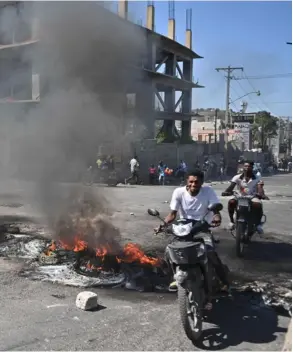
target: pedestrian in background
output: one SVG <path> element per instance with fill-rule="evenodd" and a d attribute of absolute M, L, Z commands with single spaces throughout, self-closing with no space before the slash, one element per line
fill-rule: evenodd
<path fill-rule="evenodd" d="M 137 156 L 134 156 L 130 161 L 129 166 L 130 164 L 130 168 L 131 176 L 129 178 L 125 179 L 125 184 L 127 184 L 130 182 L 128 181 L 134 180 L 136 184 L 139 184 L 139 164 Z"/>
<path fill-rule="evenodd" d="M 153 163 L 149 168 L 149 182 L 152 186 L 153 185 L 155 184 L 156 176 L 156 169 Z"/>
<path fill-rule="evenodd" d="M 160 185 L 165 185 L 165 168 L 166 168 L 164 164 L 163 165 L 163 161 L 160 161 L 158 167 L 158 180 Z"/>

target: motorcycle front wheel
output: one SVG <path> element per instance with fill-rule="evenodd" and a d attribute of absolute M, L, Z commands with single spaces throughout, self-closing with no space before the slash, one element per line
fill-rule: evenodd
<path fill-rule="evenodd" d="M 191 289 L 178 284 L 178 299 L 180 316 L 184 331 L 185 331 L 186 335 L 191 341 L 196 342 L 200 338 L 202 331 L 202 322 L 204 303 L 204 292 L 202 280 L 200 271 L 200 276 L 196 276 L 198 282 L 195 282 L 190 285 Z"/>
<path fill-rule="evenodd" d="M 246 222 L 237 222 L 236 227 L 236 235 L 235 233 L 236 241 L 236 253 L 237 257 L 243 257 L 244 251 L 244 239 L 246 235 L 247 227 L 247 226 Z"/>

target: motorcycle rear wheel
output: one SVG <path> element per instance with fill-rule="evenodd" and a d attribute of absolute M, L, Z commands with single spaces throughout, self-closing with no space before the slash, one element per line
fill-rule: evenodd
<path fill-rule="evenodd" d="M 199 282 L 195 282 L 192 286 L 192 291 L 186 288 L 181 285 L 178 285 L 178 299 L 180 316 L 184 331 L 189 339 L 194 342 L 198 341 L 202 333 L 202 322 L 204 303 L 204 294 L 202 281 L 201 276 L 196 276 Z"/>
<path fill-rule="evenodd" d="M 243 257 L 244 253 L 244 239 L 246 235 L 247 228 L 247 224 L 244 222 L 237 222 L 236 227 L 235 233 L 236 241 L 236 253 L 237 257 Z"/>

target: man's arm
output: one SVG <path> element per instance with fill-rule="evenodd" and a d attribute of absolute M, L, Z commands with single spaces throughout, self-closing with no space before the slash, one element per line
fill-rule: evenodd
<path fill-rule="evenodd" d="M 230 182 L 230 184 L 227 188 L 222 194 L 223 195 L 225 193 L 232 193 L 237 183 L 238 177 L 238 175 L 234 176 Z"/>
<path fill-rule="evenodd" d="M 220 211 L 215 210 L 214 212 L 213 210 L 214 215 L 211 224 L 212 227 L 217 227 L 221 225 L 222 219 L 220 212 Z M 210 188 L 208 197 L 209 201 L 208 200 L 209 205 L 211 204 L 220 203 L 220 201 L 214 190 L 215 189 Z"/>
<path fill-rule="evenodd" d="M 208 202 L 208 206 L 209 205 L 217 203 L 220 203 L 220 201 L 216 193 L 213 188 L 209 188 Z M 215 214 L 219 214 L 219 211 L 214 211 Z"/>
<path fill-rule="evenodd" d="M 171 212 L 166 216 L 165 221 L 164 219 L 165 224 L 169 224 L 173 222 L 176 218 L 177 214 L 177 211 L 171 210 Z"/>
<path fill-rule="evenodd" d="M 178 210 L 179 210 L 181 202 L 178 196 L 178 191 L 175 189 L 173 193 L 172 198 L 170 204 L 171 212 L 167 215 L 165 219 L 165 223 L 168 224 L 172 223 L 176 218 Z"/>

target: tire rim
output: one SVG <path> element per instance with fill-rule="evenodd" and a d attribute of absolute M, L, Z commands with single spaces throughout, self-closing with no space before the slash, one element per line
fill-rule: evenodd
<path fill-rule="evenodd" d="M 197 333 L 199 330 L 197 326 L 198 322 L 198 310 L 192 296 L 192 292 L 187 292 L 188 311 L 188 316 L 189 324 L 192 330 Z"/>

